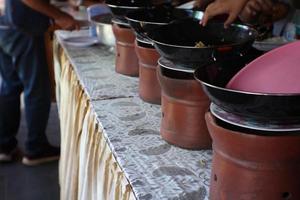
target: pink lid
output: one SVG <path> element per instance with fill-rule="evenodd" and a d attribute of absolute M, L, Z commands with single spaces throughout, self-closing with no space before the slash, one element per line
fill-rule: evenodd
<path fill-rule="evenodd" d="M 283 46 L 275 49 L 261 56 L 250 63 L 237 73 L 229 82 L 226 87 L 230 89 L 245 91 L 249 92 L 266 93 L 300 93 L 300 40 Z"/>

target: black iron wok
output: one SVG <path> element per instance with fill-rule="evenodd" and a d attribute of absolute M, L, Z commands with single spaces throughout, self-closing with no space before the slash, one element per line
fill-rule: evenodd
<path fill-rule="evenodd" d="M 110 9 L 115 18 L 117 18 L 122 21 L 127 22 L 127 21 L 125 18 L 126 15 L 130 12 L 135 11 L 140 9 L 151 8 L 153 7 L 153 4 L 148 0 L 106 0 L 105 2 Z"/>
<path fill-rule="evenodd" d="M 157 8 L 149 9 L 143 9 L 134 11 L 127 14 L 126 18 L 129 23 L 129 25 L 133 28 L 136 33 L 145 38 L 145 34 L 152 31 L 160 26 L 168 25 L 170 23 L 176 20 L 180 20 L 188 18 L 193 18 L 198 20 L 202 19 L 203 13 L 202 11 L 191 10 L 183 9 L 178 9 L 170 7 L 155 7 Z"/>
<path fill-rule="evenodd" d="M 190 68 L 196 68 L 217 59 L 224 59 L 237 57 L 241 54 L 245 54 L 254 41 L 257 34 L 255 30 L 245 25 L 234 24 L 225 30 L 223 22 L 211 22 L 205 27 L 199 25 L 199 20 L 189 19 L 184 20 L 180 20 L 158 28 L 153 31 L 148 32 L 148 36 L 153 42 L 155 47 L 162 56 L 172 61 L 173 63 Z M 201 48 L 195 47 L 196 43 L 200 41 L 202 42 L 207 46 Z"/>
<path fill-rule="evenodd" d="M 202 86 L 205 92 L 213 103 L 219 106 L 226 111 L 244 117 L 249 117 L 262 122 L 271 122 L 274 124 L 293 124 L 300 123 L 300 94 L 269 94 L 253 93 L 234 90 L 226 89 L 225 86 L 228 82 L 243 66 L 250 61 L 240 59 L 239 61 L 224 63 L 223 64 L 215 63 L 200 67 L 194 73 L 195 78 Z"/>

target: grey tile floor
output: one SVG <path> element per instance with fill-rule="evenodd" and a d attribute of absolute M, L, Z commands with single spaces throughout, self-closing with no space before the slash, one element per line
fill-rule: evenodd
<path fill-rule="evenodd" d="M 0 200 L 59 200 L 58 170 L 58 162 L 54 162 L 34 167 L 29 167 L 22 165 L 20 161 L 16 161 L 16 162 L 8 164 L 0 164 Z M 47 135 L 51 144 L 58 146 L 60 142 L 59 127 L 59 123 L 56 104 L 52 104 L 50 116 L 47 131 Z M 24 116 L 23 114 L 21 124 L 18 135 L 19 146 L 21 150 L 24 149 L 24 141 L 26 137 L 26 126 Z"/>

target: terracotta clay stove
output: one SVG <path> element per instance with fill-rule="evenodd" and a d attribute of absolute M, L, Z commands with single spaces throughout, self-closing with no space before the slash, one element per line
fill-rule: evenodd
<path fill-rule="evenodd" d="M 150 43 L 145 40 L 141 38 L 137 38 L 136 41 L 136 53 L 138 57 L 139 63 L 139 94 L 141 98 L 142 99 L 146 102 L 152 103 L 155 104 L 160 104 L 161 102 L 161 88 L 158 81 L 156 72 L 157 70 L 158 60 L 160 56 L 156 50 Z"/>
<path fill-rule="evenodd" d="M 296 200 L 300 199 L 300 133 L 275 135 L 277 134 L 265 135 L 248 134 L 227 129 L 221 127 L 210 113 L 206 113 L 206 119 L 208 128 L 213 140 L 213 156 L 210 195 L 210 200 L 237 200 L 241 199 L 258 200 Z"/>
<path fill-rule="evenodd" d="M 163 58 L 160 58 L 159 63 L 160 67 L 158 71 L 158 76 L 162 91 L 162 116 L 161 129 L 160 131 L 163 139 L 170 143 L 183 148 L 192 149 L 211 149 L 211 140 L 206 125 L 204 116 L 208 109 L 210 102 L 208 98 L 203 91 L 201 86 L 195 81 L 193 74 L 193 70 L 181 71 L 177 68 L 169 61 Z"/>
<path fill-rule="evenodd" d="M 135 52 L 135 36 L 133 31 L 127 26 L 121 24 L 115 23 L 118 21 L 115 19 L 111 21 L 113 21 L 113 32 L 115 36 L 116 40 L 116 64 L 115 68 L 116 72 L 125 75 L 132 76 L 136 77 L 139 76 L 139 67 L 138 60 L 137 56 Z"/>

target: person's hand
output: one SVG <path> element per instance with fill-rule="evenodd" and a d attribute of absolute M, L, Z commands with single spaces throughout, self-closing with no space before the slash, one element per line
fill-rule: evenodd
<path fill-rule="evenodd" d="M 59 26 L 61 29 L 68 30 L 78 30 L 80 29 L 80 25 L 78 21 L 77 21 L 71 16 L 65 13 L 63 14 L 62 14 L 58 17 L 53 20 L 55 20 L 55 24 Z"/>
<path fill-rule="evenodd" d="M 287 4 L 276 2 L 278 3 L 274 3 L 270 0 L 250 0 L 246 5 L 240 15 L 240 19 L 245 22 L 250 23 L 255 22 L 259 24 L 272 23 L 283 18 L 287 15 L 289 10 L 289 6 Z"/>
<path fill-rule="evenodd" d="M 239 16 L 242 21 L 248 23 L 257 22 L 258 24 L 258 18 L 263 15 L 266 16 L 271 16 L 273 12 L 273 7 L 274 5 L 272 1 L 270 0 L 250 0 L 246 5 L 242 11 Z"/>
<path fill-rule="evenodd" d="M 227 19 L 224 24 L 225 27 L 227 27 L 237 18 L 239 14 L 242 10 L 246 4 L 249 0 L 215 0 L 213 3 L 209 4 L 205 11 L 203 18 L 200 23 L 204 26 L 207 24 L 208 20 L 214 17 L 215 16 L 222 14 L 227 14 L 229 15 Z"/>

